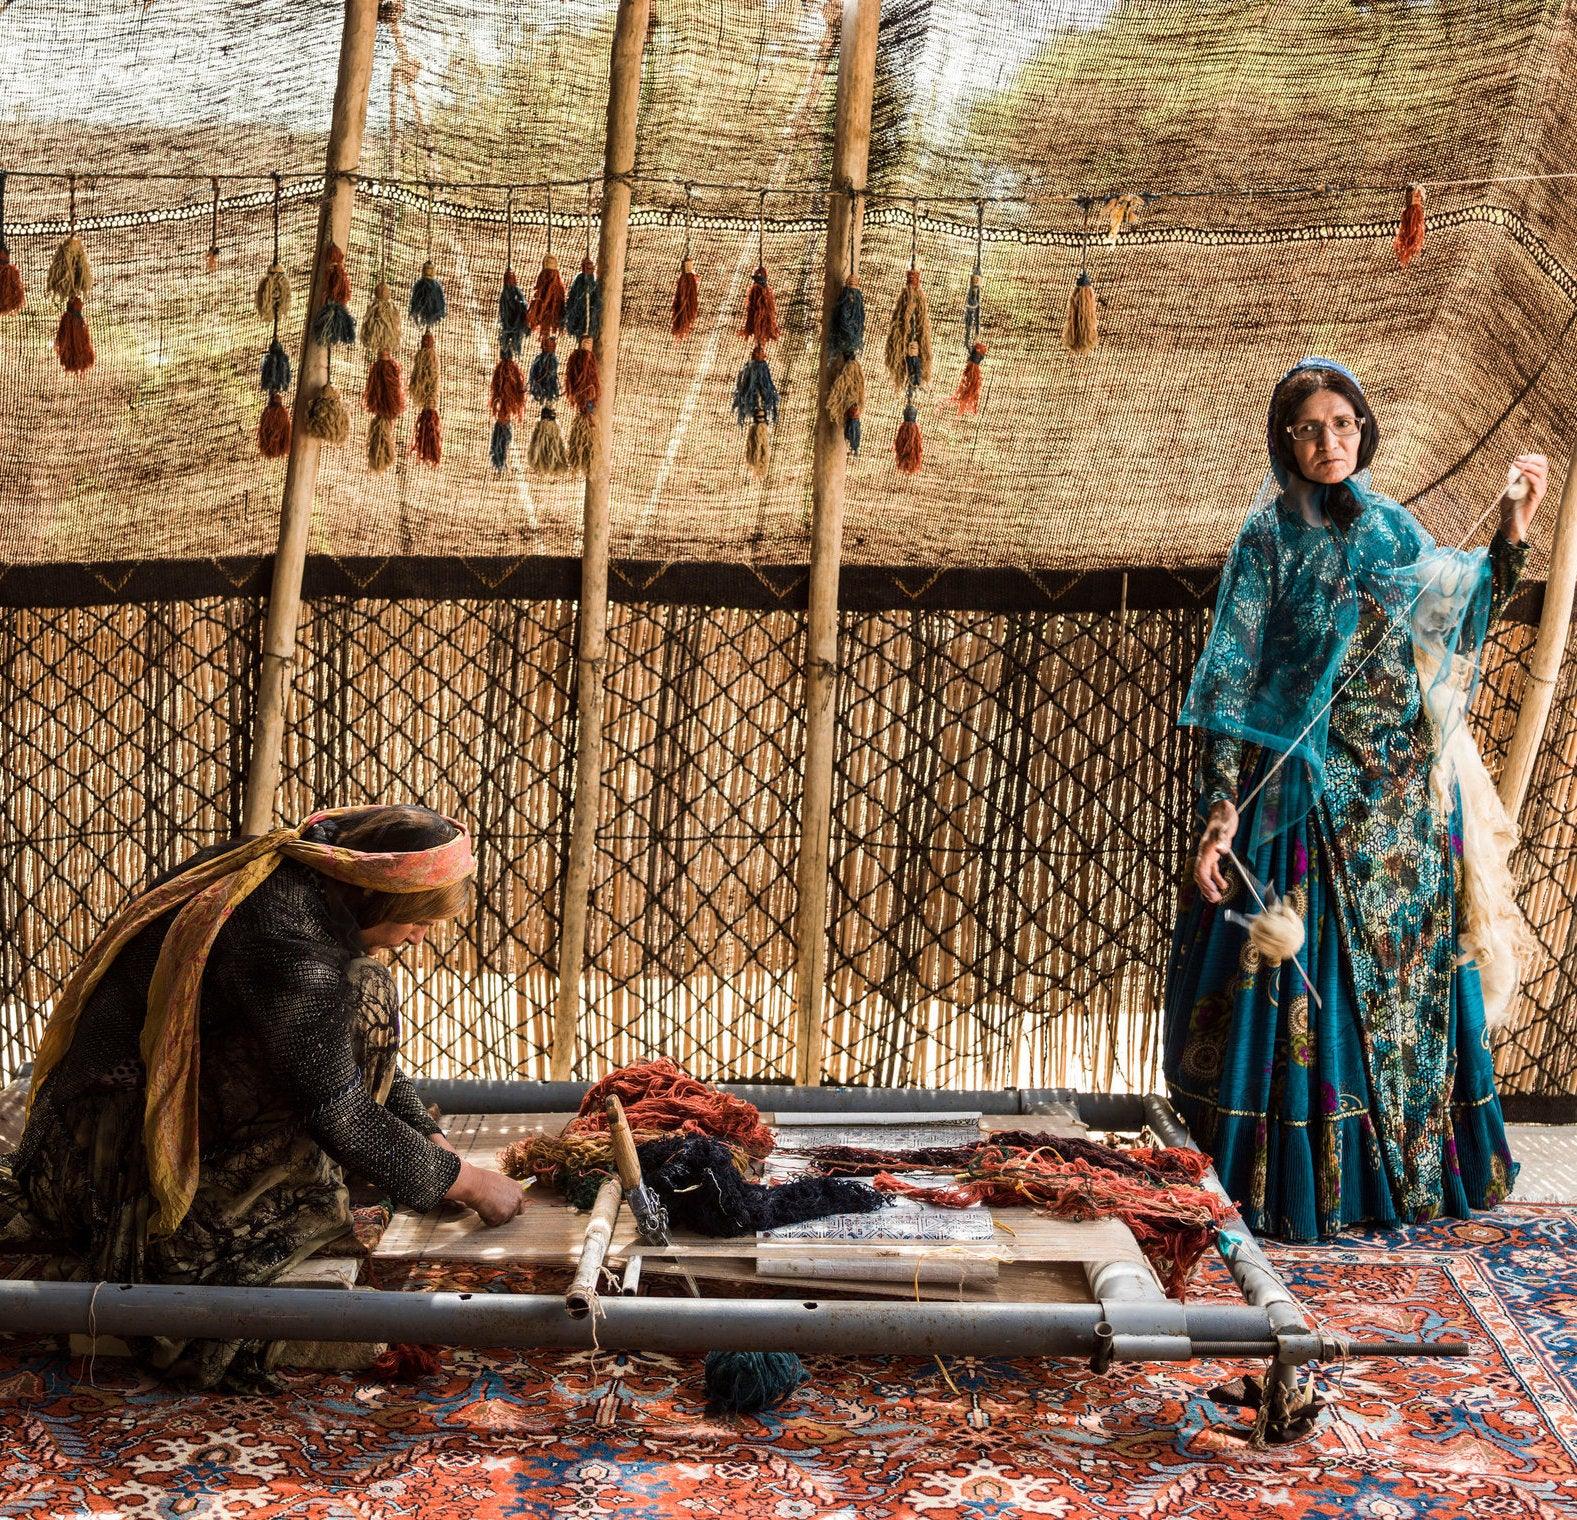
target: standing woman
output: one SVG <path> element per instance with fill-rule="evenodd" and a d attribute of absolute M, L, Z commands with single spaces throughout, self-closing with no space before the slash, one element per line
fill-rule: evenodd
<path fill-rule="evenodd" d="M 397 1067 L 399 1010 L 392 978 L 371 953 L 420 942 L 430 925 L 468 910 L 476 866 L 469 837 L 456 823 L 420 807 L 376 806 L 320 812 L 301 826 L 208 848 L 127 905 L 97 938 L 62 992 L 36 1054 L 28 1118 L 16 1153 L 0 1158 L 0 1244 L 53 1252 L 64 1275 L 81 1280 L 258 1285 L 269 1283 L 350 1227 L 346 1173 L 372 1181 L 396 1204 L 427 1211 L 445 1198 L 469 1205 L 490 1225 L 515 1217 L 523 1200 L 518 1182 L 460 1160 Z M 132 1346 L 144 1365 L 197 1387 L 264 1385 L 279 1343 L 149 1340 Z"/>
<path fill-rule="evenodd" d="M 1547 486 L 1547 460 L 1527 454 L 1514 461 L 1526 492 L 1500 500 L 1500 528 L 1487 552 L 1440 550 L 1406 509 L 1371 489 L 1367 469 L 1379 443 L 1377 423 L 1354 374 L 1328 359 L 1306 359 L 1283 376 L 1272 395 L 1267 426 L 1271 473 L 1224 568 L 1215 617 L 1180 720 L 1203 731 L 1202 840 L 1181 907 L 1166 984 L 1165 1072 L 1173 1100 L 1254 1231 L 1307 1241 L 1364 1220 L 1384 1225 L 1466 1213 L 1504 1199 L 1515 1175 L 1494 1086 L 1479 968 L 1462 946 L 1463 814 L 1456 773 L 1444 760 L 1471 742 L 1460 726 L 1485 629 L 1514 589 L 1527 553 L 1523 536 Z M 1276 902 L 1300 949 L 1248 932 L 1248 920 Z"/>

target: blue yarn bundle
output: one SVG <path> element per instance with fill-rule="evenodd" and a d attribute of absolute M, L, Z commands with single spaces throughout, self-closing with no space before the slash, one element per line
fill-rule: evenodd
<path fill-rule="evenodd" d="M 520 355 L 527 330 L 527 301 L 517 282 L 513 270 L 506 270 L 499 300 L 500 349 L 504 354 Z"/>
<path fill-rule="evenodd" d="M 418 325 L 430 329 L 443 321 L 446 315 L 446 299 L 442 285 L 437 278 L 432 260 L 423 263 L 421 275 L 412 285 L 409 302 L 409 316 Z"/>
<path fill-rule="evenodd" d="M 859 286 L 851 283 L 843 287 L 833 310 L 831 337 L 832 346 L 847 362 L 863 349 L 865 321 L 865 308 L 863 294 Z"/>
<path fill-rule="evenodd" d="M 509 449 L 512 441 L 512 430 L 510 424 L 500 421 L 495 423 L 492 431 L 490 449 L 490 457 L 492 465 L 496 470 L 503 471 L 507 465 Z"/>
<path fill-rule="evenodd" d="M 733 407 L 736 418 L 742 427 L 756 420 L 764 420 L 775 425 L 778 417 L 779 394 L 762 348 L 758 345 L 739 373 L 733 397 Z"/>
<path fill-rule="evenodd" d="M 714 1351 L 707 1354 L 704 1363 L 704 1379 L 709 1411 L 726 1414 L 751 1414 L 779 1404 L 808 1379 L 800 1357 L 790 1352 L 730 1352 Z"/>
<path fill-rule="evenodd" d="M 353 316 L 345 305 L 334 301 L 326 301 L 313 318 L 312 330 L 315 341 L 322 347 L 354 344 L 356 337 L 356 326 Z"/>
<path fill-rule="evenodd" d="M 550 336 L 543 339 L 543 346 L 530 367 L 528 378 L 529 393 L 539 403 L 551 402 L 560 396 L 558 362 L 556 354 L 556 340 Z"/>
<path fill-rule="evenodd" d="M 591 261 L 587 259 L 571 284 L 567 295 L 564 319 L 564 329 L 572 338 L 597 337 L 600 333 L 602 306 L 602 294 Z"/>
<path fill-rule="evenodd" d="M 289 389 L 291 382 L 291 364 L 287 353 L 275 336 L 262 360 L 260 389 L 267 392 L 283 392 Z"/>

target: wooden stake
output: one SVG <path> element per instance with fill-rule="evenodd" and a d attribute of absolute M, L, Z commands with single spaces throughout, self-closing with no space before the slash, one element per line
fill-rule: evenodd
<path fill-rule="evenodd" d="M 595 851 L 602 778 L 612 413 L 616 397 L 619 335 L 635 148 L 641 69 L 650 0 L 620 0 L 612 48 L 597 275 L 603 298 L 602 325 L 595 347 L 602 391 L 594 416 L 595 436 L 584 501 L 584 530 L 576 691 L 578 744 L 571 843 L 562 893 L 559 983 L 550 1065 L 553 1080 L 570 1080 L 574 1066 L 590 877 Z"/>
<path fill-rule="evenodd" d="M 1569 634 L 1577 574 L 1577 461 L 1569 467 L 1560 501 L 1539 629 L 1518 716 L 1499 782 L 1499 795 L 1513 820 L 1518 820 L 1539 754 Z"/>
<path fill-rule="evenodd" d="M 807 644 L 805 750 L 796 915 L 796 1081 L 803 1085 L 820 1084 L 823 1053 L 831 796 L 834 759 L 838 600 L 846 461 L 841 421 L 829 418 L 824 407 L 830 384 L 832 312 L 850 271 L 851 244 L 857 251 L 860 228 L 856 193 L 864 191 L 869 154 L 876 46 L 880 16 L 880 0 L 846 0 L 843 12 L 823 295 L 821 360 L 813 454 L 813 513 Z"/>
<path fill-rule="evenodd" d="M 310 319 L 321 299 L 321 253 L 331 240 L 346 248 L 356 187 L 349 173 L 358 167 L 365 123 L 378 12 L 378 0 L 346 0 L 326 166 L 326 182 L 314 255 L 312 285 L 299 360 L 277 550 L 274 561 L 262 657 L 261 686 L 245 795 L 242 832 L 257 836 L 273 828 L 301 600 L 301 586 L 321 443 L 310 436 L 305 423 L 307 406 L 327 379 L 327 352 L 312 340 Z"/>

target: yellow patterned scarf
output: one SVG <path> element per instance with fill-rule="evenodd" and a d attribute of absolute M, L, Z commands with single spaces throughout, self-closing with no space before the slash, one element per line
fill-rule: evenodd
<path fill-rule="evenodd" d="M 149 1230 L 156 1235 L 173 1232 L 189 1209 L 198 1182 L 199 993 L 203 971 L 215 937 L 240 904 L 288 857 L 340 882 L 381 892 L 420 892 L 457 884 L 476 870 L 471 840 L 461 825 L 455 839 L 422 851 L 374 853 L 303 840 L 302 833 L 320 821 L 366 812 L 365 807 L 319 811 L 298 827 L 277 829 L 185 871 L 134 900 L 101 931 L 67 983 L 51 1015 L 35 1057 L 29 1103 L 69 1049 L 86 1002 L 125 945 L 144 928 L 174 908 L 181 907 L 162 944 L 148 994 L 148 1011 L 139 1042 L 147 1079 L 144 1137 L 151 1188 L 159 1208 Z"/>

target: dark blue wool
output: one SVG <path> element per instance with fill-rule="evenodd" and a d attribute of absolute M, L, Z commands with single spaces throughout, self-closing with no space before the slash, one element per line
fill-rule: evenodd
<path fill-rule="evenodd" d="M 289 357 L 276 337 L 271 343 L 262 361 L 260 390 L 267 392 L 284 392 L 289 389 L 291 381 L 291 367 Z"/>
<path fill-rule="evenodd" d="M 533 399 L 539 402 L 546 402 L 558 399 L 560 392 L 557 352 L 541 351 L 531 364 L 528 376 L 528 388 Z"/>
<path fill-rule="evenodd" d="M 964 313 L 964 331 L 966 351 L 970 351 L 979 335 L 981 326 L 981 294 L 979 285 L 971 284 L 967 292 Z"/>
<path fill-rule="evenodd" d="M 911 403 L 905 406 L 903 417 L 904 423 L 916 423 L 918 420 L 918 415 L 917 408 Z"/>
<path fill-rule="evenodd" d="M 342 304 L 335 302 L 326 302 L 313 319 L 313 337 L 318 344 L 325 347 L 336 345 L 348 345 L 355 343 L 356 331 L 355 322 L 349 310 Z"/>
<path fill-rule="evenodd" d="M 736 1352 L 714 1351 L 707 1354 L 704 1363 L 704 1380 L 710 1412 L 725 1414 L 751 1414 L 779 1404 L 808 1379 L 799 1357 L 792 1352 Z"/>
<path fill-rule="evenodd" d="M 742 427 L 755 420 L 758 411 L 768 421 L 775 424 L 777 420 L 779 395 L 766 360 L 750 359 L 742 368 L 737 379 L 733 402 L 736 418 Z"/>
<path fill-rule="evenodd" d="M 831 339 L 833 348 L 847 360 L 862 350 L 865 324 L 865 309 L 862 291 L 858 286 L 845 285 L 841 291 L 833 313 Z"/>
<path fill-rule="evenodd" d="M 513 355 L 520 354 L 527 327 L 527 300 L 517 284 L 510 282 L 502 287 L 499 303 L 500 346 L 503 351 Z"/>
<path fill-rule="evenodd" d="M 911 388 L 917 388 L 921 383 L 921 360 L 919 354 L 910 354 L 905 357 L 908 376 L 908 382 Z"/>
<path fill-rule="evenodd" d="M 852 412 L 846 416 L 844 427 L 844 435 L 849 449 L 852 454 L 858 455 L 860 449 L 861 435 L 861 418 L 857 412 Z"/>
<path fill-rule="evenodd" d="M 600 333 L 602 306 L 602 297 L 599 283 L 595 276 L 583 271 L 577 274 L 568 291 L 564 320 L 564 330 L 575 339 L 588 336 L 597 337 Z"/>
<path fill-rule="evenodd" d="M 431 328 L 442 322 L 446 315 L 446 300 L 442 285 L 437 278 L 424 275 L 416 280 L 411 289 L 408 314 L 413 321 L 425 328 Z"/>
<path fill-rule="evenodd" d="M 507 465 L 509 449 L 512 439 L 512 430 L 509 424 L 502 422 L 495 422 L 492 432 L 490 451 L 491 463 L 496 470 L 503 471 Z"/>

